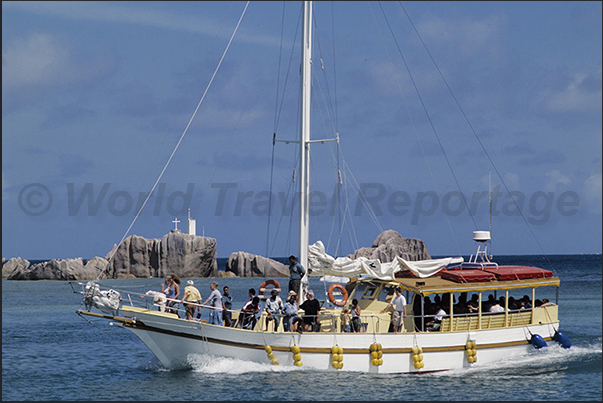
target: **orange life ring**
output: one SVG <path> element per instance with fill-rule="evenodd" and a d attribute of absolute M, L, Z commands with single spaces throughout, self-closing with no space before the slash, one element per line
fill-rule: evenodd
<path fill-rule="evenodd" d="M 271 285 L 276 289 L 279 291 L 281 290 L 279 283 L 275 280 L 274 279 L 270 279 L 265 281 L 260 285 L 259 291 L 259 295 L 260 299 L 267 299 L 269 296 L 264 293 L 267 291 L 271 291 L 272 289 L 273 288 L 267 289 L 266 286 Z"/>
<path fill-rule="evenodd" d="M 348 294 L 344 286 L 338 283 L 334 283 L 329 287 L 328 292 L 328 296 L 330 301 L 337 306 L 341 307 L 345 305 L 348 299 Z M 343 295 L 343 300 L 339 301 L 335 299 L 333 293 L 335 289 L 336 289 L 340 290 Z"/>

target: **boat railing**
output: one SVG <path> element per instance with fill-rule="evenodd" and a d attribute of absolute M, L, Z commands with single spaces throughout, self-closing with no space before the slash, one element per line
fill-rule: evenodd
<path fill-rule="evenodd" d="M 340 333 L 353 332 L 352 326 L 345 326 L 350 324 L 351 316 L 342 314 L 341 312 L 325 312 L 315 316 L 302 314 L 296 315 L 301 318 L 310 316 L 314 318 L 313 323 L 319 323 L 310 328 L 312 332 L 331 333 Z M 258 331 L 274 331 L 274 322 L 270 320 L 266 320 L 267 316 L 265 311 L 255 313 L 252 311 L 247 311 L 240 309 L 226 310 L 232 313 L 232 327 L 244 327 L 243 320 L 245 314 L 250 315 L 251 330 Z M 387 333 L 390 327 L 391 319 L 390 314 L 362 313 L 360 316 L 360 323 L 359 332 L 363 333 L 367 332 L 372 333 Z M 209 313 L 213 310 L 223 311 L 223 308 L 219 308 L 192 302 L 188 304 L 196 305 L 199 313 L 193 320 L 207 323 L 211 323 Z M 178 317 L 185 318 L 185 311 L 181 300 L 177 299 L 165 299 L 168 301 L 173 301 L 177 302 L 176 306 L 170 308 L 165 306 L 165 312 L 178 313 Z M 283 321 L 287 319 L 285 315 L 281 313 L 276 315 L 280 317 L 277 332 L 284 332 Z M 153 306 L 160 311 L 164 305 L 156 302 L 151 303 L 147 301 L 146 310 Z M 129 302 L 137 300 L 129 298 Z M 299 322 L 301 327 L 303 322 Z M 142 294 L 149 298 L 150 296 Z"/>
<path fill-rule="evenodd" d="M 498 267 L 498 263 L 494 262 L 474 262 L 468 261 L 470 262 L 463 262 L 459 264 L 459 269 L 465 269 L 478 268 L 482 270 L 482 271 L 486 269 L 487 268 L 492 268 L 497 269 Z"/>
<path fill-rule="evenodd" d="M 439 332 L 486 329 L 529 325 L 535 322 L 549 323 L 557 320 L 557 306 L 553 305 L 545 308 L 539 307 L 532 309 L 510 310 L 506 312 L 454 313 L 452 318 L 448 315 L 442 319 Z M 121 304 L 133 307 L 175 314 L 180 318 L 186 319 L 185 308 L 182 300 L 163 298 L 157 300 L 147 293 L 142 294 L 128 290 L 115 290 L 121 293 Z M 344 314 L 340 312 L 321 312 L 313 322 L 319 323 L 310 330 L 325 333 L 344 333 L 353 331 L 352 326 L 348 326 L 352 317 L 348 314 Z M 386 333 L 390 331 L 391 318 L 389 314 L 364 313 L 360 314 L 360 325 L 359 332 L 378 333 Z M 409 315 L 404 321 L 404 332 L 422 331 L 427 330 L 427 324 L 433 321 L 436 315 Z M 266 321 L 266 311 L 252 313 L 252 331 L 274 331 L 273 321 Z M 208 312 L 215 310 L 223 311 L 222 307 L 214 307 L 193 302 L 189 303 L 197 306 L 199 314 L 195 316 L 193 320 L 208 323 L 211 317 Z M 251 313 L 240 309 L 231 309 L 233 325 L 240 327 L 241 323 L 242 313 Z M 278 314 L 281 318 L 277 332 L 284 332 L 283 322 L 287 318 L 282 314 Z M 176 302 L 174 306 L 167 306 L 169 301 Z M 85 295 L 85 291 L 77 292 L 74 288 L 74 292 Z M 86 283 L 76 282 L 84 287 Z M 307 316 L 300 312 L 299 317 Z"/>
<path fill-rule="evenodd" d="M 442 319 L 439 331 L 443 332 L 500 328 L 531 325 L 533 321 L 533 309 L 510 310 L 503 312 L 461 313 L 453 313 L 452 320 L 448 314 Z M 329 312 L 315 315 L 314 325 L 309 328 L 309 332 L 332 333 L 342 333 L 353 332 L 352 326 L 345 326 L 350 324 L 351 316 L 336 312 Z M 391 320 L 389 316 L 371 313 L 362 313 L 360 317 L 360 324 L 359 333 L 389 333 Z M 435 315 L 408 315 L 403 332 L 423 331 L 429 329 L 433 331 L 427 324 L 434 321 Z M 266 320 L 267 316 L 265 311 L 251 314 L 256 318 L 250 321 L 252 325 L 248 330 L 259 331 L 274 331 L 274 321 Z M 206 323 L 210 322 L 209 312 L 223 309 L 200 304 L 196 304 L 202 314 L 193 319 Z M 240 309 L 227 310 L 232 313 L 233 327 L 241 327 L 242 313 L 251 313 Z M 551 317 L 553 321 L 557 319 L 556 305 L 538 317 L 544 316 Z M 275 332 L 285 332 L 283 321 L 287 319 L 284 314 L 277 314 L 280 316 L 279 325 Z M 184 318 L 184 309 L 181 305 L 174 307 L 172 313 L 177 312 L 179 317 Z M 137 305 L 135 299 L 129 298 L 133 306 Z M 298 317 L 310 316 L 300 313 Z M 421 329 L 421 320 L 423 320 L 423 326 Z M 298 325 L 303 327 L 303 321 Z M 154 307 L 159 305 L 153 302 Z"/>
<path fill-rule="evenodd" d="M 524 309 L 522 310 L 509 310 L 506 312 L 482 312 L 481 315 L 477 313 L 453 314 L 453 317 L 447 316 L 442 319 L 440 331 L 444 332 L 449 331 L 461 331 L 489 329 L 531 325 L 533 322 L 533 314 L 532 309 Z"/>
<path fill-rule="evenodd" d="M 472 330 L 518 326 L 533 324 L 532 311 L 531 307 L 525 309 L 510 309 L 506 312 L 482 312 L 481 315 L 477 312 L 467 313 L 453 313 L 452 318 L 447 313 L 440 322 L 441 327 L 433 326 L 436 322 L 434 314 L 418 315 L 412 316 L 415 330 L 419 332 L 424 331 L 445 331 Z"/>

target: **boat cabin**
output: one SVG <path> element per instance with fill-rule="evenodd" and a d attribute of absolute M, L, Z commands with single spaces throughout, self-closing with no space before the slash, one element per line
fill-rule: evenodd
<path fill-rule="evenodd" d="M 557 322 L 557 310 L 559 278 L 553 277 L 550 271 L 533 267 L 519 266 L 497 266 L 483 270 L 462 269 L 442 270 L 438 275 L 426 278 L 410 277 L 397 278 L 393 281 L 352 279 L 346 286 L 349 296 L 346 307 L 354 297 L 362 310 L 363 324 L 366 331 L 379 333 L 392 331 L 392 327 L 388 326 L 392 309 L 385 313 L 387 321 L 383 324 L 383 314 L 378 313 L 389 304 L 394 297 L 395 288 L 401 287 L 407 302 L 407 315 L 403 322 L 402 332 L 419 332 L 432 331 L 427 324 L 434 320 L 434 312 L 429 310 L 427 305 L 435 303 L 429 297 L 436 297 L 446 313 L 438 331 L 459 331 L 476 330 Z M 499 302 L 504 296 L 504 305 L 501 313 L 489 312 L 484 309 L 488 303 L 487 295 Z M 555 304 L 549 303 L 544 306 L 532 306 L 537 299 L 550 295 L 550 286 L 555 288 Z M 510 306 L 509 302 L 521 298 L 512 295 L 528 295 L 530 303 L 529 307 Z M 472 299 L 477 302 L 474 313 L 464 310 L 458 304 L 465 304 Z"/>
<path fill-rule="evenodd" d="M 547 270 L 525 266 L 494 266 L 477 269 L 461 267 L 443 270 L 436 275 L 425 278 L 418 278 L 407 274 L 391 281 L 357 278 L 352 278 L 345 286 L 348 297 L 342 307 L 326 307 L 330 304 L 324 303 L 319 316 L 319 332 L 345 332 L 350 315 L 343 314 L 343 307 L 349 310 L 352 299 L 357 299 L 361 310 L 361 332 L 376 333 L 393 333 L 392 315 L 393 307 L 382 313 L 394 297 L 396 288 L 401 288 L 407 302 L 407 315 L 403 320 L 402 332 L 447 332 L 490 329 L 546 323 L 554 323 L 558 321 L 558 289 L 560 280 Z M 435 302 L 447 312 L 438 327 L 431 326 L 435 316 L 434 307 Z M 267 326 L 264 312 L 253 330 L 260 331 L 274 331 L 271 320 Z M 492 301 L 504 301 L 499 312 L 490 312 L 487 308 Z M 537 298 L 544 299 L 549 298 L 556 302 L 535 306 Z M 520 307 L 514 303 L 527 296 L 529 303 L 525 306 Z M 471 301 L 474 301 L 472 312 L 463 307 Z M 276 332 L 283 331 L 282 322 Z"/>

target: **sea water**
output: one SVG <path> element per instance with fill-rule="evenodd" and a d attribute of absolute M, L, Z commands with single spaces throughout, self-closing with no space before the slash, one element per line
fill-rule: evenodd
<path fill-rule="evenodd" d="M 233 359 L 192 357 L 190 370 L 165 370 L 142 342 L 128 330 L 110 326 L 107 320 L 88 318 L 91 323 L 74 313 L 81 303 L 81 294 L 74 294 L 69 283 L 60 281 L 2 281 L 2 400 L 155 400 L 164 401 L 187 400 L 313 400 L 333 401 L 364 400 L 602 400 L 602 255 L 561 255 L 547 257 L 525 256 L 502 256 L 497 258 L 498 264 L 524 264 L 552 269 L 561 280 L 559 295 L 561 331 L 573 342 L 571 349 L 563 349 L 552 341 L 547 348 L 532 351 L 526 355 L 489 364 L 476 363 L 471 368 L 430 374 L 381 375 L 344 371 L 330 372 L 303 368 L 288 368 Z M 211 281 L 218 281 L 220 286 L 228 285 L 234 298 L 233 308 L 240 308 L 246 300 L 249 287 L 257 290 L 265 278 L 193 278 L 204 299 L 209 296 Z M 143 293 L 150 289 L 159 290 L 162 278 L 101 281 L 102 285 L 122 290 Z M 311 277 L 310 284 L 318 299 L 324 300 L 329 284 Z M 288 278 L 276 278 L 286 290 Z"/>

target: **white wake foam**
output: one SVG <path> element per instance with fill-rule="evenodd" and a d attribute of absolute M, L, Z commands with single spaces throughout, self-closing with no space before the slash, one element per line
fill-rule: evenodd
<path fill-rule="evenodd" d="M 293 367 L 287 366 L 258 363 L 232 358 L 214 357 L 206 355 L 195 355 L 189 355 L 188 360 L 194 372 L 209 374 L 216 374 L 225 373 L 231 375 L 235 375 L 248 373 L 269 372 L 286 372 L 303 370 L 303 367 Z"/>
<path fill-rule="evenodd" d="M 470 373 L 489 372 L 497 371 L 504 372 L 508 369 L 513 370 L 519 368 L 528 369 L 526 368 L 539 369 L 557 368 L 560 366 L 582 361 L 586 358 L 593 355 L 602 353 L 602 348 L 601 344 L 584 347 L 573 346 L 569 349 L 565 349 L 555 342 L 550 342 L 546 348 L 531 351 L 525 354 L 512 356 L 494 362 L 479 364 L 479 349 L 478 352 L 478 361 L 469 368 L 460 369 L 436 373 L 432 374 L 435 376 L 465 376 Z"/>

